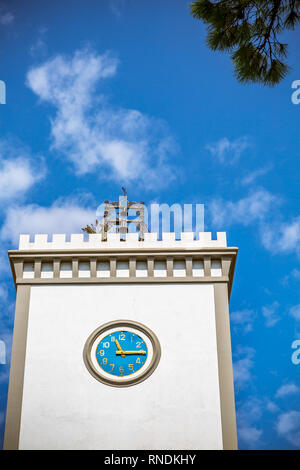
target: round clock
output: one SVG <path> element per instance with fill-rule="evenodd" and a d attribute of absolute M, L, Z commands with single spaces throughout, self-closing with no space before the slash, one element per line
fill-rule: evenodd
<path fill-rule="evenodd" d="M 88 370 L 97 380 L 108 385 L 120 387 L 134 385 L 141 382 L 150 376 L 154 371 L 159 363 L 161 352 L 160 344 L 155 334 L 146 326 L 134 321 L 126 320 L 119 320 L 107 323 L 96 329 L 89 337 L 86 342 L 83 353 L 83 359 Z"/>

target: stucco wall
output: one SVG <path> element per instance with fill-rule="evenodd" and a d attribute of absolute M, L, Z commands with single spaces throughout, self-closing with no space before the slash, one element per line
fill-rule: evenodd
<path fill-rule="evenodd" d="M 213 285 L 186 284 L 97 285 L 33 286 L 31 291 L 20 439 L 19 449 L 222 449 L 222 442 Z M 119 319 L 129 319 L 143 323 L 154 331 L 160 342 L 162 350 L 161 360 L 153 375 L 141 384 L 126 388 L 109 387 L 95 380 L 88 372 L 83 362 L 82 353 L 85 342 L 90 333 L 103 323 Z"/>

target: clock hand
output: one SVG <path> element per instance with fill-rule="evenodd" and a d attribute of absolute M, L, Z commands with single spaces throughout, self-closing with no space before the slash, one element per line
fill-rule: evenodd
<path fill-rule="evenodd" d="M 121 354 L 122 357 L 125 357 L 124 353 L 118 341 L 118 340 L 115 339 L 116 347 L 117 345 L 118 350 L 119 351 L 115 352 Z"/>
<path fill-rule="evenodd" d="M 146 351 L 142 350 L 130 351 L 125 351 L 121 350 L 123 351 L 118 350 L 117 352 L 116 350 L 116 355 L 126 355 L 131 354 L 129 355 L 134 354 L 146 354 Z"/>

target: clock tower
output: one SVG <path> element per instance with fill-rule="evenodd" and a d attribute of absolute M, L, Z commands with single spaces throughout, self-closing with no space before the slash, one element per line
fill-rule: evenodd
<path fill-rule="evenodd" d="M 58 449 L 155 450 L 236 449 L 237 443 L 229 315 L 228 306 L 238 248 L 227 246 L 225 233 L 219 232 L 215 241 L 208 232 L 182 233 L 178 241 L 173 233 L 163 233 L 160 241 L 156 233 L 149 233 L 142 220 L 142 209 L 130 206 L 139 213 L 138 233 L 128 233 L 126 225 L 118 219 L 116 233 L 110 233 L 109 210 L 104 215 L 104 223 L 96 227 L 87 227 L 88 239 L 82 234 L 72 234 L 68 240 L 64 234 L 36 235 L 32 241 L 28 235 L 20 235 L 19 249 L 10 251 L 9 256 L 17 294 L 4 449 Z M 128 215 L 129 204 L 126 210 L 115 204 L 114 208 Z"/>

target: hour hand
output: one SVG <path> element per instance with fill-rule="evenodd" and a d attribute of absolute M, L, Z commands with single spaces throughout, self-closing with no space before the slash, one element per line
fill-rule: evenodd
<path fill-rule="evenodd" d="M 123 357 L 123 353 L 125 355 L 142 354 L 146 354 L 146 351 L 142 350 L 128 351 L 119 350 L 117 351 L 116 352 L 117 355 L 122 355 Z"/>
<path fill-rule="evenodd" d="M 118 349 L 118 351 L 116 351 L 116 354 L 119 354 L 123 357 L 125 357 L 124 352 L 121 347 L 118 341 L 118 340 L 115 339 L 115 342 Z"/>

